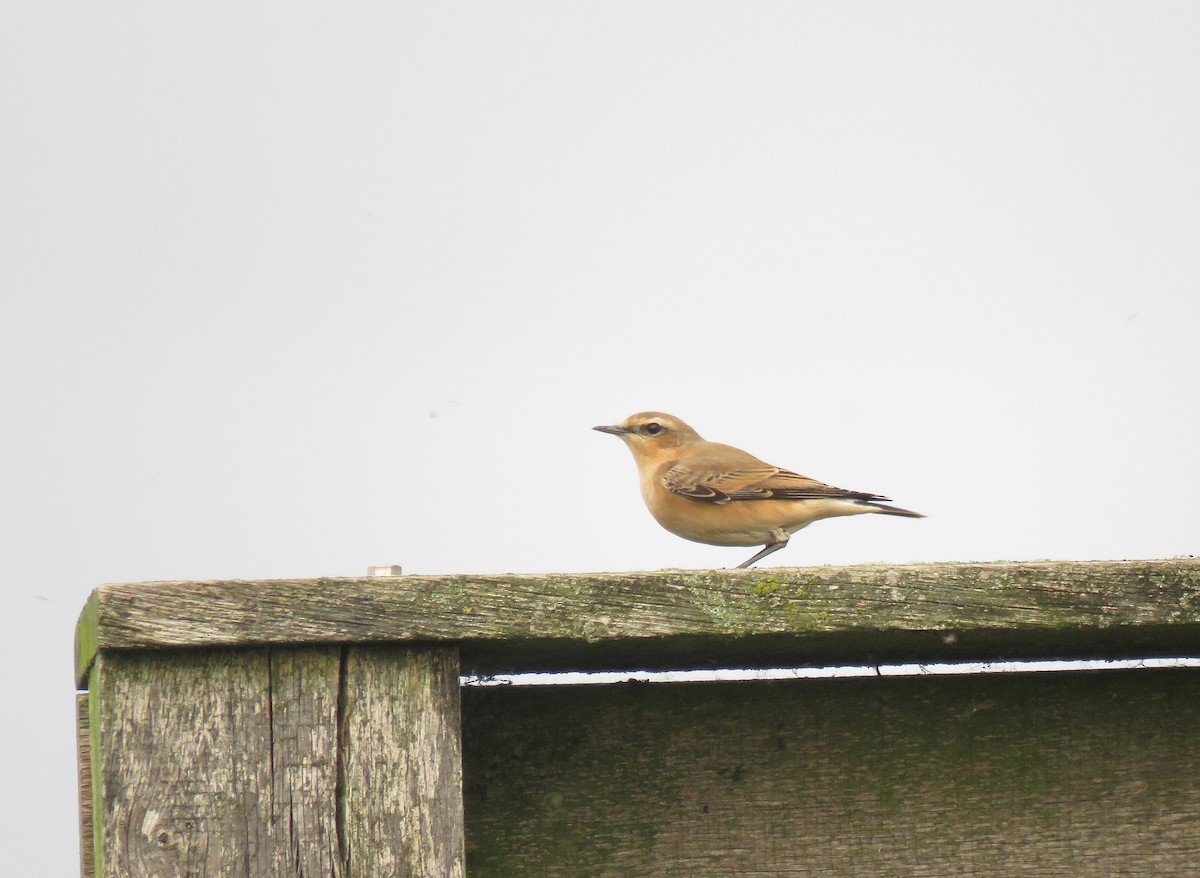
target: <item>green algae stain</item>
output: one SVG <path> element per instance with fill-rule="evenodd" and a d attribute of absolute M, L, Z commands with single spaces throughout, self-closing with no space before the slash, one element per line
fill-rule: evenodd
<path fill-rule="evenodd" d="M 753 590 L 757 596 L 763 597 L 771 595 L 783 588 L 783 584 L 778 581 L 775 577 L 768 577 L 755 582 Z"/>

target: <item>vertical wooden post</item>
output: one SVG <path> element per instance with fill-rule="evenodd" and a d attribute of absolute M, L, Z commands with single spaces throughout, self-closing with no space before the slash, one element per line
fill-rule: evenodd
<path fill-rule="evenodd" d="M 97 811 L 96 875 L 100 878 L 158 878 L 328 875 L 336 878 L 461 876 L 464 868 L 457 651 L 451 647 L 424 649 L 381 647 L 347 649 L 331 646 L 101 653 L 90 675 L 91 760 L 102 810 Z"/>
<path fill-rule="evenodd" d="M 343 785 L 340 798 L 348 876 L 394 875 L 409 878 L 462 878 L 465 868 L 464 853 L 460 703 L 458 652 L 452 647 L 402 649 L 365 647 L 350 649 L 344 665 L 343 696 Z"/>
<path fill-rule="evenodd" d="M 273 875 L 344 877 L 343 858 L 337 832 L 335 815 L 337 804 L 338 697 L 342 650 L 338 647 L 270 649 L 269 655 L 271 802 L 270 826 L 272 831 Z"/>

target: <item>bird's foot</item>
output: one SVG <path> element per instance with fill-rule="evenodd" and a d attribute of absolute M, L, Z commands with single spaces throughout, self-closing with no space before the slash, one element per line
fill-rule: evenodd
<path fill-rule="evenodd" d="M 758 552 L 746 561 L 738 566 L 736 569 L 746 569 L 758 561 L 775 552 L 787 546 L 788 540 L 786 533 L 781 539 L 767 544 Z"/>

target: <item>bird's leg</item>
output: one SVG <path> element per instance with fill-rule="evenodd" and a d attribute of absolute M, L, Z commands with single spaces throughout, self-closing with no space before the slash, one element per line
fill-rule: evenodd
<path fill-rule="evenodd" d="M 758 552 L 745 562 L 739 565 L 736 569 L 745 569 L 774 552 L 784 548 L 788 542 L 788 534 L 781 529 L 773 536 L 776 536 L 776 541 L 766 544 L 763 549 Z"/>

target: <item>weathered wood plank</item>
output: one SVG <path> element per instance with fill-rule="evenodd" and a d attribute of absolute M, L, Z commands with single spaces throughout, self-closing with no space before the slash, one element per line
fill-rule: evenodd
<path fill-rule="evenodd" d="M 339 840 L 337 823 L 339 686 L 343 651 L 335 646 L 294 649 L 276 648 L 269 650 L 270 758 L 271 791 L 269 820 L 272 831 L 273 876 L 344 878 L 344 849 Z"/>
<path fill-rule="evenodd" d="M 801 681 L 773 683 L 469 689 L 464 692 L 464 752 L 469 874 L 474 878 L 522 875 L 568 878 L 788 876 L 1025 878 L 1107 878 L 1114 875 L 1194 876 L 1200 843 L 1200 775 L 1194 769 L 1195 734 L 1200 725 L 1200 671 L 1176 671 Z"/>
<path fill-rule="evenodd" d="M 76 692 L 76 729 L 78 773 L 80 843 L 80 868 L 82 878 L 95 878 L 95 868 L 94 851 L 95 847 L 93 785 L 91 750 L 91 725 L 88 692 Z"/>
<path fill-rule="evenodd" d="M 755 666 L 806 661 L 990 659 L 1001 657 L 1105 657 L 1176 654 L 1200 648 L 1200 558 L 1154 561 L 989 563 L 765 569 L 580 575 L 432 577 L 156 583 L 102 586 L 93 593 L 77 626 L 77 675 L 82 680 L 97 651 L 148 647 L 427 641 L 458 643 L 465 669 L 476 672 L 654 667 Z"/>
<path fill-rule="evenodd" d="M 420 649 L 377 647 L 350 650 L 328 647 L 105 652 L 92 672 L 94 762 L 101 791 L 99 873 L 107 878 L 171 878 L 175 876 L 315 876 L 462 876 L 463 860 L 458 660 L 453 648 Z"/>
<path fill-rule="evenodd" d="M 365 647 L 349 649 L 343 684 L 343 816 L 347 845 L 347 875 L 463 878 L 464 856 L 458 656 L 453 648 L 398 649 Z"/>
<path fill-rule="evenodd" d="M 101 654 L 92 681 L 97 694 L 103 811 L 100 815 L 103 844 L 98 869 L 103 878 L 214 876 L 272 875 L 274 864 L 269 838 L 272 801 L 268 654 L 266 649 L 244 651 Z"/>

